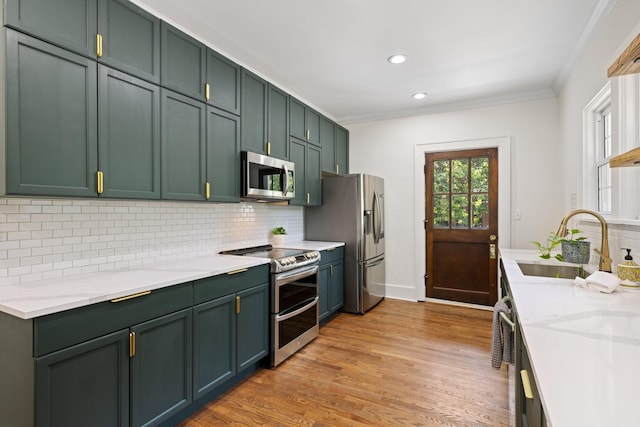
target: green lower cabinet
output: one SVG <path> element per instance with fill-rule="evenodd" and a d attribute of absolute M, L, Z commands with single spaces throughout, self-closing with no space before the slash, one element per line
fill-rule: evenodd
<path fill-rule="evenodd" d="M 192 401 L 192 309 L 188 308 L 141 324 L 131 328 L 131 333 L 135 334 L 130 367 L 131 371 L 131 426 L 148 426 L 155 425 L 188 406 Z"/>
<path fill-rule="evenodd" d="M 344 264 L 343 260 L 344 256 L 344 247 L 339 247 L 334 249 L 321 251 L 321 260 L 319 274 L 320 278 L 319 301 L 319 312 L 320 321 L 325 321 L 338 311 L 344 304 Z"/>
<path fill-rule="evenodd" d="M 236 295 L 232 294 L 195 306 L 193 310 L 194 352 L 193 356 L 194 360 L 194 401 L 231 378 L 236 374 L 236 318 L 235 307 Z"/>
<path fill-rule="evenodd" d="M 264 284 L 237 293 L 237 367 L 238 373 L 242 371 L 269 354 L 269 284 Z"/>
<path fill-rule="evenodd" d="M 6 120 L 7 194 L 16 194 L 56 196 L 97 196 L 96 173 L 98 164 L 97 141 L 97 62 L 6 28 Z"/>
<path fill-rule="evenodd" d="M 129 426 L 129 330 L 122 330 L 117 332 L 79 344 L 35 359 L 36 377 L 36 424 L 41 427 Z"/>

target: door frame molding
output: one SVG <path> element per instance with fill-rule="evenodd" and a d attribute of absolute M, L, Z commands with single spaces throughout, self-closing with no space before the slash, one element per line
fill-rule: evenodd
<path fill-rule="evenodd" d="M 416 288 L 416 300 L 421 301 L 426 301 L 426 292 L 424 284 L 425 267 L 425 231 L 423 222 L 425 214 L 425 190 L 424 185 L 425 179 L 424 170 L 425 154 L 430 152 L 451 151 L 485 148 L 498 148 L 498 225 L 499 247 L 509 248 L 511 244 L 510 208 L 511 204 L 511 136 L 499 137 L 436 142 L 417 144 L 414 150 L 414 244 L 414 257 Z M 500 288 L 497 293 L 500 295 Z"/>

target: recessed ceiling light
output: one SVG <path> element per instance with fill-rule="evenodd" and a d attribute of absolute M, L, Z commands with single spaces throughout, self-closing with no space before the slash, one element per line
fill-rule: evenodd
<path fill-rule="evenodd" d="M 416 93 L 411 96 L 415 99 L 418 100 L 426 98 L 427 94 L 425 93 Z"/>
<path fill-rule="evenodd" d="M 391 56 L 386 60 L 390 63 L 395 64 L 400 64 L 406 61 L 406 56 L 402 54 L 396 54 Z"/>

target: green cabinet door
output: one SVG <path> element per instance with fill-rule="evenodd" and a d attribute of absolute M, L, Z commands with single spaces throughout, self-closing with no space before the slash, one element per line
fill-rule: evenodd
<path fill-rule="evenodd" d="M 317 145 L 321 145 L 320 136 L 321 115 L 317 112 L 310 108 L 306 108 L 306 124 L 308 132 L 307 142 Z"/>
<path fill-rule="evenodd" d="M 319 269 L 319 319 L 322 321 L 330 315 L 329 308 L 330 288 L 330 284 L 329 265 L 322 265 Z"/>
<path fill-rule="evenodd" d="M 134 344 L 130 361 L 131 378 L 130 395 L 131 426 L 141 426 L 156 425 L 189 405 L 192 400 L 192 309 L 188 308 L 135 326 L 131 328 Z"/>
<path fill-rule="evenodd" d="M 336 126 L 335 154 L 336 173 L 341 175 L 345 175 L 349 173 L 348 152 L 349 148 L 349 144 L 348 139 L 349 135 L 347 130 L 339 126 Z"/>
<path fill-rule="evenodd" d="M 205 95 L 208 104 L 234 114 L 240 115 L 240 98 L 241 76 L 240 66 L 232 61 L 224 57 L 211 49 L 207 49 L 206 64 L 206 82 L 208 86 L 208 91 Z"/>
<path fill-rule="evenodd" d="M 268 328 L 269 322 L 269 284 L 263 284 L 237 293 L 238 302 L 237 319 L 237 371 L 240 372 L 269 354 L 269 332 Z"/>
<path fill-rule="evenodd" d="M 320 138 L 322 150 L 322 170 L 336 175 L 335 146 L 335 124 L 327 118 L 322 117 L 320 123 Z"/>
<path fill-rule="evenodd" d="M 52 43 L 88 57 L 96 58 L 97 10 L 97 0 L 59 0 L 53 1 L 31 0 L 5 0 L 5 25 L 19 29 L 24 32 L 49 41 Z"/>
<path fill-rule="evenodd" d="M 159 87 L 99 64 L 99 103 L 98 107 L 99 117 L 99 149 L 100 169 L 104 174 L 104 191 L 101 196 L 119 198 L 160 199 L 160 91 Z"/>
<path fill-rule="evenodd" d="M 308 194 L 307 205 L 312 206 L 320 206 L 322 197 L 321 176 L 321 161 L 322 155 L 321 150 L 319 147 L 309 144 L 307 148 L 306 177 L 306 189 Z"/>
<path fill-rule="evenodd" d="M 289 127 L 288 123 L 289 117 L 289 97 L 286 93 L 274 86 L 269 85 L 268 90 L 268 129 L 267 142 L 268 140 L 267 154 L 271 156 L 286 160 L 289 159 L 288 147 L 289 137 Z"/>
<path fill-rule="evenodd" d="M 306 108 L 304 104 L 296 99 L 290 96 L 290 117 L 289 123 L 290 135 L 297 138 L 301 140 L 307 140 L 306 125 L 305 119 L 306 117 Z"/>
<path fill-rule="evenodd" d="M 250 151 L 262 154 L 266 154 L 267 109 L 268 83 L 252 73 L 243 69 L 242 71 L 241 130 L 241 149 L 245 151 Z"/>
<path fill-rule="evenodd" d="M 193 354 L 194 400 L 207 393 L 234 376 L 236 372 L 236 331 L 235 294 L 231 294 L 193 307 Z"/>
<path fill-rule="evenodd" d="M 207 137 L 206 158 L 207 180 L 210 189 L 209 200 L 223 202 L 240 202 L 240 149 L 239 145 L 240 125 L 240 120 L 238 116 L 226 112 L 212 107 L 207 107 Z"/>
<path fill-rule="evenodd" d="M 205 158 L 206 104 L 162 88 L 161 93 L 162 106 L 161 167 L 161 178 L 162 184 L 161 195 L 162 199 L 185 200 L 205 200 Z"/>
<path fill-rule="evenodd" d="M 290 138 L 289 149 L 289 160 L 295 164 L 295 174 L 294 178 L 295 186 L 295 197 L 289 201 L 289 204 L 305 206 L 306 204 L 307 193 L 306 186 L 306 172 L 307 150 L 307 143 L 306 143 L 295 138 Z"/>
<path fill-rule="evenodd" d="M 123 330 L 57 351 L 35 359 L 36 379 L 36 422 L 37 426 L 62 427 L 87 426 L 98 427 L 125 426 L 129 425 L 129 330 Z"/>
<path fill-rule="evenodd" d="M 6 30 L 6 66 L 7 186 L 8 194 L 26 194 L 64 196 L 96 196 L 97 146 L 97 71 L 95 62 L 12 30 Z"/>
<path fill-rule="evenodd" d="M 330 271 L 329 270 L 330 275 L 329 310 L 334 313 L 344 306 L 344 270 L 342 261 L 338 261 L 331 264 Z"/>
<path fill-rule="evenodd" d="M 206 48 L 203 44 L 163 21 L 161 25 L 161 85 L 172 90 L 201 101 L 205 101 Z"/>
<path fill-rule="evenodd" d="M 126 0 L 98 0 L 98 32 L 102 38 L 102 54 L 99 61 L 117 69 L 157 84 L 160 84 L 160 20 Z"/>

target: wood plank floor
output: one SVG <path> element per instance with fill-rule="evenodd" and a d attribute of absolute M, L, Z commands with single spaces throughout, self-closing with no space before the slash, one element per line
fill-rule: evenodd
<path fill-rule="evenodd" d="M 180 425 L 184 427 L 199 427 L 225 425 L 243 426 L 510 426 L 510 417 L 507 369 L 505 365 L 499 370 L 492 369 L 490 353 L 492 312 L 488 311 L 433 303 L 419 303 L 386 299 L 364 316 L 341 313 L 323 328 L 318 338 L 275 369 L 262 370 L 209 404 Z"/>

